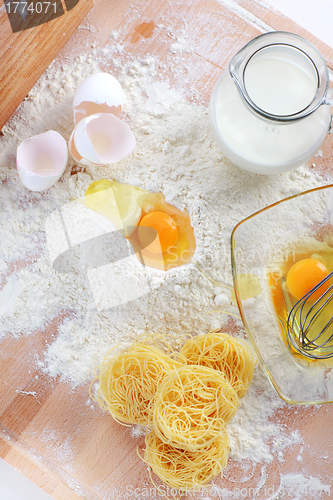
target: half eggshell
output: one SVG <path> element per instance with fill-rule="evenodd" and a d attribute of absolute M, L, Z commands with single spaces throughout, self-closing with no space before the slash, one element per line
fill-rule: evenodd
<path fill-rule="evenodd" d="M 99 166 L 118 162 L 132 152 L 135 146 L 136 142 L 134 135 L 128 125 L 111 113 L 97 113 L 81 120 L 75 128 L 72 133 L 69 140 L 69 150 L 75 161 L 88 166 Z"/>
<path fill-rule="evenodd" d="M 81 82 L 75 94 L 73 103 L 74 119 L 75 126 L 84 118 L 93 114 L 100 113 L 111 113 L 119 118 L 124 104 L 124 95 L 120 83 L 110 74 L 101 72 L 91 75 Z"/>
<path fill-rule="evenodd" d="M 17 148 L 17 169 L 22 182 L 30 191 L 43 191 L 54 185 L 62 175 L 67 165 L 68 159 L 68 153 L 66 141 L 58 132 L 51 130 L 42 134 L 34 136 L 23 141 Z"/>

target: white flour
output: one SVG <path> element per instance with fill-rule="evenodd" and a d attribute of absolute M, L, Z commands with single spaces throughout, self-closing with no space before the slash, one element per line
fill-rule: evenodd
<path fill-rule="evenodd" d="M 45 224 L 48 217 L 75 198 L 81 198 L 91 181 L 106 178 L 133 184 L 145 189 L 164 193 L 168 202 L 189 211 L 197 242 L 196 260 L 217 280 L 232 285 L 229 243 L 231 230 L 237 222 L 261 208 L 287 196 L 327 182 L 306 167 L 274 177 L 252 175 L 235 167 L 222 155 L 213 141 L 208 127 L 207 106 L 189 103 L 179 89 L 172 88 L 159 76 L 164 72 L 153 58 L 121 60 L 122 45 L 118 44 L 82 55 L 70 66 L 51 66 L 33 89 L 15 117 L 4 127 L 0 142 L 1 220 L 0 225 L 1 253 L 9 262 L 15 259 L 15 273 L 20 284 L 20 293 L 14 307 L 0 318 L 0 334 L 19 336 L 44 327 L 63 310 L 68 316 L 59 326 L 57 336 L 38 362 L 41 370 L 53 377 L 58 375 L 75 385 L 91 380 L 94 369 L 113 345 L 134 340 L 138 334 L 148 331 L 178 334 L 207 332 L 212 328 L 220 328 L 228 321 L 227 314 L 209 313 L 217 308 L 237 315 L 238 311 L 231 302 L 229 292 L 221 287 L 215 287 L 191 264 L 166 273 L 151 269 L 143 270 L 141 265 L 133 259 L 124 264 L 127 275 L 138 281 L 145 278 L 149 292 L 130 302 L 107 308 L 102 300 L 109 290 L 101 285 L 99 305 L 86 275 L 67 275 L 58 273 L 51 267 L 45 233 Z M 31 193 L 22 186 L 15 168 L 16 147 L 21 140 L 49 129 L 57 130 L 68 140 L 73 124 L 71 105 L 75 89 L 82 78 L 110 64 L 124 89 L 126 97 L 124 118 L 134 132 L 137 142 L 135 152 L 119 163 L 108 167 L 80 168 L 71 160 L 61 180 L 46 193 Z M 229 427 L 231 446 L 230 459 L 269 463 L 275 458 L 282 461 L 286 450 L 295 445 L 302 446 L 302 436 L 294 429 L 286 429 L 272 418 L 275 410 L 286 406 L 276 395 L 261 370 L 257 368 L 253 383 Z M 240 320 L 233 320 L 238 327 L 236 335 L 244 336 Z M 182 43 L 173 46 L 174 53 L 181 53 Z M 266 484 L 264 473 L 261 484 Z"/>

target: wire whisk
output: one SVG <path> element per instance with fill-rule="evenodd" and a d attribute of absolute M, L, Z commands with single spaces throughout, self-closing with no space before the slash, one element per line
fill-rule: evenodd
<path fill-rule="evenodd" d="M 293 348 L 299 353 L 309 358 L 316 359 L 325 359 L 333 357 L 333 311 L 331 303 L 333 300 L 333 284 L 330 285 L 320 298 L 312 303 L 311 298 L 312 294 L 318 290 L 321 286 L 329 281 L 333 276 L 333 272 L 330 272 L 326 278 L 321 281 L 302 298 L 296 302 L 290 311 L 287 322 L 287 329 L 288 339 Z"/>

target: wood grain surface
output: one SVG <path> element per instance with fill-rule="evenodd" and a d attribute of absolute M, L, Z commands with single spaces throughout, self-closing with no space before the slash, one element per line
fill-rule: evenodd
<path fill-rule="evenodd" d="M 13 33 L 9 20 L 2 1 L 0 3 L 0 130 L 30 90 L 72 35 L 92 7 L 92 0 L 80 0 L 79 4 L 71 10 L 56 19 L 32 28 Z"/>
<path fill-rule="evenodd" d="M 62 318 L 55 318 L 47 330 L 19 339 L 6 339 L 1 341 L 0 394 L 0 456 L 17 468 L 57 500 L 108 500 L 122 498 L 126 484 L 143 487 L 151 485 L 146 466 L 137 456 L 137 447 L 142 447 L 143 438 L 133 439 L 130 429 L 121 426 L 88 404 L 88 386 L 74 388 L 60 380 L 51 380 L 39 373 L 33 363 L 56 333 L 57 324 Z M 232 9 L 214 0 L 190 0 L 186 2 L 162 0 L 94 0 L 94 7 L 57 56 L 56 64 L 71 61 L 82 52 L 90 50 L 92 45 L 103 46 L 110 42 L 110 33 L 116 31 L 120 34 L 116 42 L 124 45 L 123 57 L 154 55 L 160 61 L 161 67 L 171 82 L 177 80 L 179 73 L 172 70 L 174 56 L 169 46 L 186 32 L 189 50 L 183 55 L 183 70 L 187 77 L 184 83 L 188 98 L 195 101 L 198 95 L 206 104 L 216 81 L 232 56 L 252 38 L 262 33 L 264 29 L 285 30 L 300 34 L 314 43 L 323 54 L 329 66 L 333 69 L 333 50 L 288 19 L 251 0 L 239 0 L 233 3 L 241 9 Z M 40 61 L 39 53 L 47 32 L 59 50 L 59 32 L 64 29 L 71 34 L 79 23 L 78 17 L 70 21 L 70 13 L 57 20 L 59 31 L 53 31 L 48 27 L 37 28 L 30 45 L 32 62 L 17 79 L 19 94 L 8 88 L 9 78 L 2 70 L 10 60 L 14 65 L 24 53 L 30 32 L 24 33 L 17 49 L 20 57 L 14 56 L 13 47 L 1 30 L 7 23 L 0 17 L 0 88 L 6 87 L 5 98 L 15 100 L 11 113 L 28 90 L 54 56 L 56 51 Z M 326 449 L 328 457 L 333 455 L 333 446 L 320 431 L 319 424 L 328 427 L 333 417 L 332 404 L 319 407 L 287 407 L 274 416 L 275 421 L 291 430 L 301 429 L 308 445 L 303 452 L 303 460 L 313 464 L 313 477 L 324 470 L 333 476 L 329 463 L 317 459 L 316 446 Z M 280 474 L 286 474 L 292 465 L 294 471 L 302 471 L 302 464 L 297 462 L 298 449 L 291 448 L 286 453 L 283 462 L 267 464 L 266 472 L 272 485 L 279 485 Z M 333 180 L 332 136 L 325 141 L 322 157 L 317 157 L 309 163 L 312 168 Z M 236 463 L 231 464 L 224 483 L 229 488 L 237 487 L 240 476 L 245 474 Z M 249 477 L 240 486 L 253 487 L 260 471 L 259 466 L 250 465 Z M 91 4 L 82 0 L 79 5 L 89 10 Z M 3 107 L 1 113 L 2 124 L 9 114 L 3 115 Z M 231 334 L 234 327 L 232 320 L 228 326 Z M 23 83 L 22 78 L 29 78 L 29 84 Z M 68 447 L 68 435 L 72 440 Z M 7 36 L 11 36 L 6 26 Z"/>

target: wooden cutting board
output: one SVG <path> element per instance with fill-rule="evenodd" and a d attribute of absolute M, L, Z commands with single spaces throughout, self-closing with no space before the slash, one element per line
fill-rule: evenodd
<path fill-rule="evenodd" d="M 65 3 L 63 3 L 64 14 L 49 22 L 14 33 L 7 14 L 4 4 L 0 1 L 0 129 L 1 129 L 27 94 L 74 32 L 93 6 L 93 0 L 80 0 L 77 5 L 67 12 Z M 15 9 L 14 1 L 11 9 Z"/>
<path fill-rule="evenodd" d="M 74 389 L 63 381 L 49 379 L 35 367 L 35 359 L 44 359 L 45 345 L 53 341 L 62 318 L 58 317 L 47 326 L 47 330 L 17 339 L 9 337 L 0 340 L 0 456 L 17 468 L 56 500 L 79 500 L 79 498 L 105 500 L 126 498 L 126 487 L 152 488 L 145 464 L 137 457 L 137 446 L 142 452 L 143 438 L 133 438 L 129 429 L 118 424 L 111 418 L 88 404 L 88 384 Z M 215 82 L 236 50 L 260 33 L 249 14 L 277 30 L 288 30 L 304 36 L 318 47 L 331 67 L 333 67 L 333 50 L 284 17 L 275 13 L 253 0 L 240 0 L 234 1 L 246 12 L 238 14 L 214 0 L 126 0 L 94 0 L 95 6 L 90 12 L 84 27 L 75 33 L 61 55 L 70 59 L 73 52 L 78 53 L 87 51 L 87 44 L 102 47 L 110 42 L 119 44 L 128 58 L 152 56 L 159 62 L 159 78 L 164 67 L 173 67 L 175 55 L 170 50 L 171 44 L 182 38 L 185 27 L 188 45 L 183 55 L 184 68 L 191 76 L 198 92 L 207 102 Z M 298 460 L 299 449 L 291 446 L 283 460 L 269 463 L 265 472 L 271 485 L 278 487 L 281 474 L 304 469 L 308 463 L 314 477 L 326 470 L 332 475 L 332 461 L 316 455 L 316 450 L 326 450 L 327 457 L 333 456 L 333 444 L 329 431 L 333 416 L 333 404 L 321 407 L 286 407 L 273 416 L 274 420 L 289 431 L 299 429 L 304 440 L 303 463 Z M 230 491 L 234 488 L 256 488 L 261 467 L 247 470 L 235 462 L 230 465 L 230 473 L 225 483 Z M 325 141 L 322 157 L 316 157 L 313 167 L 319 173 L 326 172 L 329 179 L 333 179 L 333 134 Z M 43 42 L 43 36 L 50 35 L 48 31 L 38 34 L 36 29 L 35 49 Z M 159 498 L 153 494 L 127 495 L 128 499 Z M 0 51 L 6 42 L 0 25 Z M 60 48 L 59 36 L 54 34 L 57 52 Z M 255 498 L 259 500 L 269 497 L 262 492 Z M 34 64 L 39 66 L 40 54 L 38 50 Z M 8 20 L 6 20 L 7 37 L 11 34 Z M 112 71 L 117 67 L 112 63 L 105 70 Z M 69 13 L 53 23 L 63 22 Z M 80 0 L 79 6 L 83 7 L 84 1 Z M 172 81 L 173 75 L 169 74 L 168 79 Z"/>

